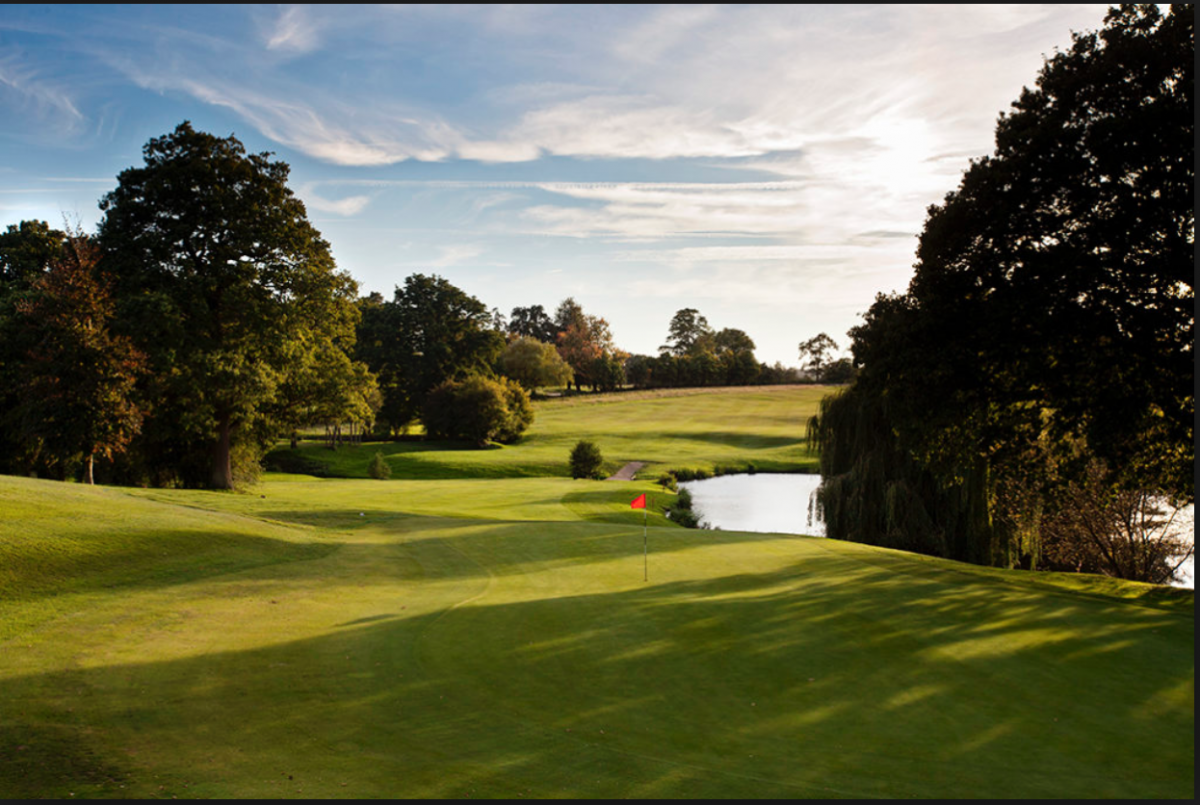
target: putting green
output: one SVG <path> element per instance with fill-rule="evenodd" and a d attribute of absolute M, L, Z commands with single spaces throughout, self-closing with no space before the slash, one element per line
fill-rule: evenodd
<path fill-rule="evenodd" d="M 538 478 L 471 482 L 269 480 L 251 494 L 99 489 L 0 476 L 0 795 L 7 797 L 1087 797 L 1190 798 L 1194 791 L 1194 612 L 1191 594 L 1169 595 L 1145 586 L 975 568 L 896 552 L 812 538 L 684 530 L 662 523 L 649 529 L 649 581 L 643 581 L 642 523 L 627 501 L 653 485 Z"/>

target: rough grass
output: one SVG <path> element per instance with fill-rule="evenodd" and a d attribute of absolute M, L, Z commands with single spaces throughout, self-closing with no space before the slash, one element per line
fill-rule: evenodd
<path fill-rule="evenodd" d="M 684 530 L 661 519 L 662 492 L 649 518 L 647 582 L 641 516 L 627 505 L 652 482 L 589 482 L 550 477 L 420 480 L 397 475 L 390 481 L 273 476 L 244 494 L 105 489 L 0 476 L 0 797 L 301 797 L 656 797 L 1191 798 L 1194 794 L 1194 594 L 1104 579 L 979 568 L 899 552 L 814 538 Z M 764 411 L 727 426 L 751 434 L 793 413 Z M 688 438 L 696 462 L 727 463 L 730 455 L 704 457 L 700 439 Z"/>

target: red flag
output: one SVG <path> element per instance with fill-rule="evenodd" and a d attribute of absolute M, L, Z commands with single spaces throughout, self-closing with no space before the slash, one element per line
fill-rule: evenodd
<path fill-rule="evenodd" d="M 631 502 L 630 506 L 635 509 L 640 508 L 645 509 L 647 504 L 646 501 L 646 496 L 644 493 L 638 497 Z"/>

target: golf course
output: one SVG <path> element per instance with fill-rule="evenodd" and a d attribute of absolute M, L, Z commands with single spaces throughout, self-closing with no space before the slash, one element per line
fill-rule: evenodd
<path fill-rule="evenodd" d="M 683 529 L 662 515 L 674 497 L 654 481 L 668 468 L 802 470 L 814 467 L 803 427 L 826 389 L 809 386 L 590 396 L 539 402 L 531 431 L 517 444 L 484 450 L 412 440 L 327 449 L 314 442 L 279 455 L 323 470 L 322 475 L 272 473 L 239 492 L 98 487 L 0 475 L 0 796 L 5 797 L 761 798 L 1194 797 L 1194 593 L 1094 576 L 1008 571 L 814 537 Z M 649 463 L 633 481 L 571 480 L 565 466 L 570 446 L 581 436 L 597 441 L 609 474 L 630 460 Z M 372 480 L 366 467 L 377 451 L 386 457 L 392 478 Z M 651 498 L 643 557 L 643 515 L 628 503 L 643 492 Z"/>

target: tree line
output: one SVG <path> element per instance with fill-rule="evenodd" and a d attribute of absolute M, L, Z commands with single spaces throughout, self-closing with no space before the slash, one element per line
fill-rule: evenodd
<path fill-rule="evenodd" d="M 879 296 L 851 335 L 856 378 L 846 390 L 824 401 L 810 426 L 819 450 L 824 483 L 818 499 L 829 535 L 983 564 L 1097 572 L 1154 582 L 1168 581 L 1193 548 L 1170 529 L 1177 507 L 1194 500 L 1194 19 L 1191 7 L 1123 6 L 1110 12 L 1102 32 L 1075 35 L 1073 47 L 1047 60 L 1034 89 L 1027 89 L 997 124 L 995 153 L 971 163 L 958 188 L 929 210 L 908 292 Z"/>
<path fill-rule="evenodd" d="M 289 167 L 268 153 L 250 154 L 236 137 L 219 138 L 184 123 L 143 147 L 144 163 L 119 173 L 116 188 L 100 199 L 102 218 L 94 235 L 69 224 L 59 231 L 42 221 L 23 221 L 0 232 L 0 472 L 141 485 L 227 488 L 253 475 L 278 439 L 323 426 L 330 444 L 369 433 L 398 436 L 420 421 L 429 436 L 483 443 L 518 439 L 533 419 L 528 397 L 544 386 L 608 392 L 626 386 L 708 385 L 798 381 L 800 372 L 756 363 L 751 339 L 741 330 L 712 331 L 694 309 L 680 310 L 670 324 L 669 344 L 656 359 L 632 355 L 616 346 L 608 322 L 567 297 L 551 315 L 540 305 L 514 308 L 507 318 L 437 275 L 412 274 L 386 300 L 379 292 L 360 297 L 356 280 L 336 267 L 329 245 L 307 219 L 305 207 L 287 186 Z"/>

